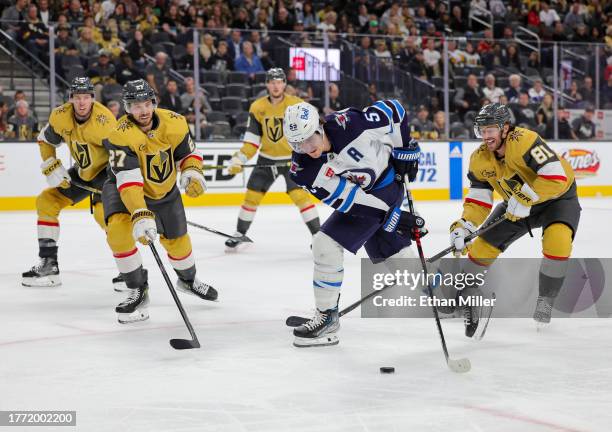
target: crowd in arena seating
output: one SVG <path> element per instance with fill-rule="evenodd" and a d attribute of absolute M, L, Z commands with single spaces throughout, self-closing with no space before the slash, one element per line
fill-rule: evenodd
<path fill-rule="evenodd" d="M 160 106 L 185 114 L 194 128 L 196 106 L 200 107 L 204 137 L 236 137 L 244 131 L 249 102 L 265 93 L 264 73 L 269 67 L 282 66 L 288 73 L 288 91 L 314 103 L 326 113 L 350 105 L 364 105 L 381 97 L 397 97 L 408 106 L 414 135 L 419 138 L 445 138 L 445 123 L 451 124 L 451 137 L 470 138 L 471 120 L 485 102 L 507 103 L 516 122 L 538 130 L 545 138 L 553 137 L 552 42 L 571 43 L 574 54 L 588 59 L 566 78 L 559 107 L 583 109 L 585 114 L 572 126 L 559 117 L 559 139 L 588 138 L 594 108 L 612 108 L 612 3 L 608 0 L 474 0 L 470 2 L 395 0 L 320 1 L 282 0 L 97 0 L 0 0 L 1 26 L 3 31 L 42 61 L 49 62 L 49 25 L 54 24 L 54 59 L 59 74 L 67 81 L 76 76 L 89 75 L 95 84 L 97 98 L 121 115 L 121 85 L 134 78 L 145 78 L 157 91 Z M 363 85 L 363 91 L 355 91 L 342 80 L 329 86 L 329 106 L 325 106 L 321 84 L 301 80 L 289 65 L 286 51 L 278 52 L 280 38 L 295 46 L 323 47 L 323 31 L 329 47 L 342 49 L 342 77 L 348 76 Z M 16 133 L 9 119 L 21 115 L 20 124 L 32 124 L 37 115 L 26 105 L 17 107 L 11 98 L 0 101 L 0 134 Z M 448 51 L 451 112 L 447 119 L 443 112 L 444 40 Z M 541 49 L 530 49 L 516 39 L 520 26 L 538 35 Z M 201 88 L 196 90 L 192 76 L 196 61 L 201 69 Z M 595 64 L 590 43 L 600 43 L 599 64 Z M 409 93 L 401 78 L 407 74 L 423 88 L 412 84 Z M 193 28 L 199 30 L 199 51 L 195 53 Z M 599 68 L 600 88 L 595 88 L 594 71 Z M 8 117 L 7 107 L 18 112 Z M 594 106 L 599 91 L 599 106 Z"/>

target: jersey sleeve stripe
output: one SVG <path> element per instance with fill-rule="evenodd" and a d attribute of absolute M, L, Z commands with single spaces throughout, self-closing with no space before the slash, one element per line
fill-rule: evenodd
<path fill-rule="evenodd" d="M 118 190 L 121 191 L 129 187 L 134 187 L 132 186 L 139 187 L 143 187 L 144 185 L 143 183 L 137 182 L 127 182 L 129 183 L 125 183 L 119 186 L 118 185 Z"/>
<path fill-rule="evenodd" d="M 567 181 L 567 177 L 566 176 L 556 175 L 540 175 L 538 176 L 547 180 L 556 180 L 564 182 Z"/>
<path fill-rule="evenodd" d="M 130 169 L 132 170 L 119 171 L 116 175 L 118 189 L 121 190 L 126 187 L 131 186 L 143 186 L 144 180 L 141 173 L 140 168 Z"/>
<path fill-rule="evenodd" d="M 388 101 L 389 102 L 394 106 L 398 113 L 399 118 L 399 122 L 401 122 L 403 119 L 405 115 L 405 110 L 402 106 L 397 100 L 393 99 Z"/>
<path fill-rule="evenodd" d="M 352 205 L 355 198 L 356 193 L 359 188 L 359 185 L 355 185 L 349 193 L 345 201 L 342 205 L 342 206 L 337 210 L 343 213 L 347 212 L 350 208 Z"/>
<path fill-rule="evenodd" d="M 345 188 L 347 182 L 345 178 L 340 176 L 339 180 L 339 184 L 338 185 L 332 194 L 327 198 L 323 200 L 323 204 L 330 205 L 341 195 Z"/>
<path fill-rule="evenodd" d="M 390 107 L 385 104 L 384 102 L 380 101 L 378 101 L 372 106 L 380 110 L 387 117 L 389 121 L 390 131 L 391 133 L 393 130 L 393 112 Z"/>
<path fill-rule="evenodd" d="M 195 152 L 190 154 L 185 157 L 180 161 L 179 168 L 182 169 L 184 162 L 191 158 L 193 158 L 200 161 L 204 161 L 203 160 L 202 156 Z"/>
<path fill-rule="evenodd" d="M 490 209 L 492 208 L 492 204 L 491 204 L 484 202 L 471 198 L 466 198 L 465 201 L 465 203 L 472 203 L 486 208 Z"/>
<path fill-rule="evenodd" d="M 252 132 L 246 131 L 244 137 L 243 141 L 253 145 L 258 148 L 260 147 L 261 143 L 261 136 L 256 135 Z"/>
<path fill-rule="evenodd" d="M 540 167 L 537 171 L 538 176 L 550 180 L 557 180 L 566 181 L 567 177 L 563 166 L 560 161 L 556 160 L 557 161 L 551 161 Z"/>

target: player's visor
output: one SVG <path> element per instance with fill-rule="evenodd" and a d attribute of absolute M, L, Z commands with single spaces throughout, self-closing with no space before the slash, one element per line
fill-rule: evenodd
<path fill-rule="evenodd" d="M 289 143 L 293 150 L 297 153 L 303 154 L 307 154 L 313 152 L 317 147 L 318 137 L 316 137 L 317 133 L 315 133 L 304 141 L 296 142 L 291 142 Z"/>
<path fill-rule="evenodd" d="M 495 132 L 500 130 L 499 126 L 494 124 L 490 125 L 484 125 L 482 126 L 478 125 L 474 125 L 474 133 L 476 137 L 480 139 L 487 138 L 495 136 Z"/>

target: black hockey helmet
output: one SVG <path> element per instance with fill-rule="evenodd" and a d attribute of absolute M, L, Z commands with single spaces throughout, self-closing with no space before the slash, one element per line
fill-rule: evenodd
<path fill-rule="evenodd" d="M 151 86 L 143 79 L 137 79 L 139 80 L 128 81 L 123 88 L 123 102 L 125 111 L 129 113 L 130 111 L 129 107 L 131 103 L 151 100 L 154 106 L 157 107 L 157 102 L 155 92 Z"/>
<path fill-rule="evenodd" d="M 273 80 L 281 80 L 285 83 L 287 82 L 286 75 L 283 69 L 281 68 L 272 68 L 267 71 L 266 76 L 266 83 Z"/>
<path fill-rule="evenodd" d="M 497 103 L 491 103 L 483 106 L 479 112 L 475 117 L 473 126 L 475 135 L 478 138 L 482 138 L 481 127 L 495 125 L 502 129 L 505 124 L 511 122 L 511 116 L 508 108 L 504 105 Z"/>
<path fill-rule="evenodd" d="M 75 94 L 90 94 L 94 97 L 94 87 L 91 81 L 88 77 L 76 77 L 70 82 L 69 93 L 70 99 Z"/>

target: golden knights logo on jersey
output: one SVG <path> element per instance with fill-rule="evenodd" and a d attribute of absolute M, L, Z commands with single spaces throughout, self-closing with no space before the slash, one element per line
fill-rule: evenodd
<path fill-rule="evenodd" d="M 277 142 L 283 138 L 283 129 L 282 125 L 283 119 L 275 117 L 269 117 L 264 119 L 265 123 L 266 132 L 270 140 L 274 142 Z"/>
<path fill-rule="evenodd" d="M 81 169 L 85 169 L 89 167 L 92 163 L 90 152 L 88 144 L 74 141 L 74 146 L 76 159 L 78 164 Z"/>
<path fill-rule="evenodd" d="M 147 179 L 155 183 L 162 183 L 169 178 L 173 171 L 174 167 L 172 160 L 171 148 L 164 150 L 160 150 L 156 155 L 146 155 L 146 175 Z"/>

